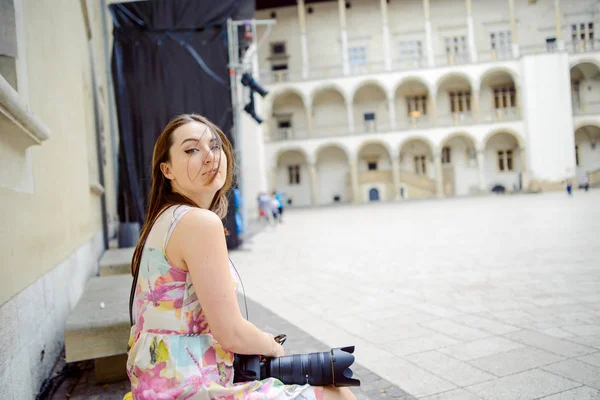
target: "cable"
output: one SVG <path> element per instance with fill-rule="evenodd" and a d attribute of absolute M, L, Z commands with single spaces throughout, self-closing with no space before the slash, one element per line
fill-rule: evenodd
<path fill-rule="evenodd" d="M 242 287 L 244 301 L 246 314 L 246 320 L 250 321 L 249 320 L 248 309 L 245 291 L 244 285 L 240 275 L 235 265 L 231 259 L 231 258 L 228 257 L 230 262 L 234 268 L 239 280 Z"/>

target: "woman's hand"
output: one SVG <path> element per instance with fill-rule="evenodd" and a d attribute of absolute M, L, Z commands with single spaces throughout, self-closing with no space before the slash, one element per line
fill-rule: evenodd
<path fill-rule="evenodd" d="M 264 332 L 267 337 L 268 337 L 272 344 L 270 354 L 266 354 L 266 356 L 271 357 L 280 357 L 285 355 L 285 351 L 282 345 L 281 345 L 276 341 L 275 340 L 273 335 L 269 333 L 265 332 Z"/>
<path fill-rule="evenodd" d="M 276 347 L 275 354 L 271 357 L 281 357 L 285 355 L 285 351 L 282 345 L 274 341 L 275 345 L 276 343 L 275 349 Z"/>

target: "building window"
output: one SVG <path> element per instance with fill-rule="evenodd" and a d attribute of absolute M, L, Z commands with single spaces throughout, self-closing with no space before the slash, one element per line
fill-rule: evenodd
<path fill-rule="evenodd" d="M 495 109 L 503 109 L 516 107 L 516 91 L 514 85 L 498 87 L 493 88 L 494 98 L 494 103 Z"/>
<path fill-rule="evenodd" d="M 300 183 L 300 165 L 289 165 L 288 167 L 289 183 L 291 185 L 299 185 Z"/>
<path fill-rule="evenodd" d="M 420 67 L 423 59 L 422 41 L 418 40 L 412 40 L 410 41 L 399 41 L 399 60 L 402 66 L 409 67 Z"/>
<path fill-rule="evenodd" d="M 376 114 L 372 112 L 368 112 L 370 113 L 364 113 L 363 115 L 365 127 L 365 132 L 375 132 L 376 130 Z"/>
<path fill-rule="evenodd" d="M 455 92 L 449 92 L 450 104 L 450 108 L 452 113 L 460 113 L 467 112 L 471 111 L 471 93 L 468 91 L 459 91 Z"/>
<path fill-rule="evenodd" d="M 285 56 L 286 54 L 286 46 L 285 42 L 273 42 L 275 43 L 271 43 L 271 56 Z"/>
<path fill-rule="evenodd" d="M 418 117 L 422 115 L 427 115 L 427 95 L 418 95 L 416 96 L 406 96 L 407 110 L 407 116 Z"/>
<path fill-rule="evenodd" d="M 579 158 L 579 147 L 577 144 L 575 147 L 575 154 L 576 162 L 576 166 L 579 166 L 580 165 Z"/>
<path fill-rule="evenodd" d="M 573 49 L 576 51 L 588 51 L 594 49 L 594 22 L 589 22 L 587 23 L 571 24 L 571 34 Z"/>
<path fill-rule="evenodd" d="M 292 132 L 293 133 L 292 129 L 291 120 L 287 119 L 282 119 L 277 121 L 278 129 L 278 139 L 283 140 L 291 139 L 293 136 Z"/>
<path fill-rule="evenodd" d="M 444 37 L 445 49 L 446 53 L 449 64 L 463 63 L 468 62 L 469 59 L 468 54 L 466 36 L 456 36 L 452 37 Z"/>
<path fill-rule="evenodd" d="M 497 59 L 503 59 L 510 58 L 512 52 L 511 48 L 512 42 L 511 31 L 500 31 L 491 33 L 490 34 L 490 45 L 492 52 L 493 56 Z"/>
<path fill-rule="evenodd" d="M 557 42 L 555 37 L 548 37 L 550 38 L 546 38 L 546 48 L 548 52 L 553 52 L 557 50 Z"/>
<path fill-rule="evenodd" d="M 367 165 L 369 171 L 377 170 L 378 168 L 378 163 L 375 161 L 370 161 L 372 162 L 368 162 Z"/>
<path fill-rule="evenodd" d="M 573 106 L 574 108 L 579 110 L 581 106 L 581 97 L 580 92 L 581 82 L 579 81 L 572 81 L 571 83 L 572 99 Z"/>
<path fill-rule="evenodd" d="M 366 46 L 356 46 L 348 48 L 349 56 L 349 64 L 351 69 L 353 73 L 362 73 L 366 72 L 367 57 Z"/>
<path fill-rule="evenodd" d="M 498 167 L 499 171 L 513 171 L 513 151 L 511 150 L 501 150 L 497 152 L 498 156 Z"/>
<path fill-rule="evenodd" d="M 414 157 L 415 169 L 415 173 L 418 175 L 426 175 L 427 171 L 427 159 L 425 155 L 418 155 Z"/>
<path fill-rule="evenodd" d="M 441 160 L 442 164 L 450 164 L 451 162 L 451 151 L 450 147 L 446 146 L 442 148 L 442 153 Z"/>

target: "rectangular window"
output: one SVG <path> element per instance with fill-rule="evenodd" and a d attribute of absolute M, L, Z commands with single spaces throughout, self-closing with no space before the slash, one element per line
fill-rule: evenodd
<path fill-rule="evenodd" d="M 513 151 L 511 150 L 501 150 L 497 152 L 498 156 L 498 167 L 499 171 L 513 171 Z"/>
<path fill-rule="evenodd" d="M 425 155 L 418 155 L 414 157 L 415 169 L 415 173 L 418 175 L 426 175 L 427 172 L 426 169 L 427 160 Z"/>
<path fill-rule="evenodd" d="M 456 113 L 471 112 L 471 93 L 468 91 L 458 91 L 456 92 L 449 92 L 450 104 L 450 109 L 453 114 Z"/>
<path fill-rule="evenodd" d="M 372 112 L 368 113 L 364 113 L 363 115 L 365 128 L 365 132 L 375 132 L 376 130 L 376 114 Z"/>
<path fill-rule="evenodd" d="M 546 48 L 548 52 L 553 52 L 557 50 L 557 45 L 556 38 L 554 37 L 548 37 L 550 38 L 546 38 Z"/>
<path fill-rule="evenodd" d="M 366 46 L 356 46 L 348 48 L 349 58 L 349 63 L 352 73 L 366 73 L 367 55 Z"/>
<path fill-rule="evenodd" d="M 271 43 L 271 55 L 276 55 L 274 56 L 281 55 L 285 55 L 286 53 L 286 46 L 285 42 L 273 42 L 275 43 Z"/>
<path fill-rule="evenodd" d="M 504 31 L 494 32 L 490 33 L 490 47 L 492 51 L 492 54 L 495 59 L 504 59 L 511 58 L 512 50 L 512 38 L 511 31 Z"/>
<path fill-rule="evenodd" d="M 576 51 L 589 51 L 594 49 L 594 22 L 586 22 L 588 23 L 571 24 L 571 36 L 573 48 Z"/>
<path fill-rule="evenodd" d="M 373 170 L 377 170 L 378 164 L 379 163 L 372 161 L 374 162 L 368 162 L 367 167 L 368 165 L 368 170 L 372 171 Z"/>
<path fill-rule="evenodd" d="M 289 165 L 288 167 L 289 183 L 291 185 L 296 185 L 300 184 L 300 165 Z"/>
<path fill-rule="evenodd" d="M 407 115 L 413 117 L 418 117 L 423 115 L 427 115 L 427 95 L 418 95 L 416 96 L 406 96 L 407 110 Z"/>
<path fill-rule="evenodd" d="M 495 109 L 503 109 L 516 107 L 516 91 L 513 85 L 507 86 L 493 87 L 494 101 L 494 105 Z"/>
<path fill-rule="evenodd" d="M 469 61 L 467 43 L 465 36 L 455 36 L 451 37 L 445 37 L 444 39 L 445 49 L 449 64 L 465 63 Z"/>
<path fill-rule="evenodd" d="M 450 164 L 451 162 L 451 148 L 446 146 L 442 148 L 442 155 L 441 160 L 442 164 Z"/>
<path fill-rule="evenodd" d="M 576 166 L 579 166 L 580 162 L 579 161 L 579 148 L 577 144 L 575 147 L 575 154 L 576 162 Z"/>
<path fill-rule="evenodd" d="M 420 67 L 423 59 L 423 55 L 422 42 L 419 40 L 412 40 L 408 41 L 400 41 L 398 46 L 399 52 L 399 60 L 402 66 L 407 67 Z"/>

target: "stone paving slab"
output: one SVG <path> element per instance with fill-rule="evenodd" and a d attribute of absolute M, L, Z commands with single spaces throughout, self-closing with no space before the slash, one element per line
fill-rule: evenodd
<path fill-rule="evenodd" d="M 329 351 L 331 348 L 291 323 L 251 300 L 247 298 L 250 321 L 263 330 L 276 334 L 281 333 L 287 334 L 288 338 L 284 346 L 287 354 L 300 354 L 314 352 Z M 121 400 L 124 394 L 128 391 L 129 381 L 127 380 L 104 385 L 99 385 L 95 382 L 92 363 L 81 363 L 82 367 L 88 369 L 81 376 L 67 379 L 55 394 L 52 399 L 65 399 L 68 392 L 70 400 Z M 351 388 L 358 399 L 378 399 L 382 398 L 404 400 L 410 400 L 415 398 L 396 385 L 367 369 L 356 362 L 352 369 L 356 378 L 361 380 L 361 388 Z M 60 370 L 64 364 L 63 360 L 56 370 Z M 351 343 L 340 343 L 340 346 L 353 344 Z M 243 314 L 244 312 L 243 303 L 240 299 Z"/>
<path fill-rule="evenodd" d="M 517 386 L 510 391 L 517 398 L 532 398 L 570 392 L 577 388 L 559 382 L 576 382 L 558 370 L 552 373 L 543 370 L 549 365 L 573 359 L 594 367 L 600 347 L 600 273 L 597 250 L 600 227 L 600 189 L 567 197 L 564 193 L 451 199 L 423 202 L 399 202 L 294 210 L 290 209 L 283 224 L 256 235 L 245 252 L 232 254 L 251 298 L 289 320 L 328 345 L 351 340 L 357 344 L 356 359 L 371 370 L 417 397 L 453 398 L 465 393 L 479 397 L 470 387 L 489 388 L 489 398 L 502 397 L 504 382 Z M 490 380 L 461 387 L 467 376 L 460 369 L 472 368 L 490 376 Z M 428 359 L 431 352 L 442 354 L 436 363 Z M 544 385 L 544 378 L 558 376 L 556 382 Z M 529 390 L 523 377 L 533 379 Z"/>

